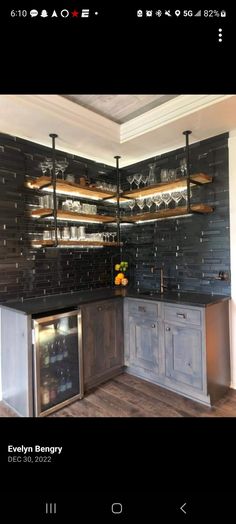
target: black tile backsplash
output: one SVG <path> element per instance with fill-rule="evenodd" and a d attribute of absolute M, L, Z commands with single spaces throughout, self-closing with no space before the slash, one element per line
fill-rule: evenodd
<path fill-rule="evenodd" d="M 47 221 L 30 219 L 26 212 L 38 205 L 40 192 L 25 188 L 24 183 L 27 177 L 36 177 L 42 174 L 39 165 L 46 157 L 51 158 L 51 149 L 16 137 L 0 134 L 0 302 L 7 300 L 103 287 L 111 286 L 111 256 L 118 252 L 117 248 L 86 249 L 68 248 L 32 248 L 31 239 L 41 237 L 43 230 L 50 226 Z M 216 280 L 219 271 L 230 271 L 228 155 L 228 135 L 224 134 L 198 143 L 191 146 L 191 171 L 201 171 L 213 175 L 214 183 L 193 189 L 193 201 L 208 203 L 215 207 L 214 213 L 207 215 L 195 215 L 188 217 L 142 224 L 122 226 L 122 239 L 125 243 L 123 258 L 127 252 L 132 257 L 134 269 L 133 284 L 139 288 L 158 288 L 159 273 L 151 268 L 163 266 L 165 278 L 169 288 L 220 294 L 230 294 L 230 282 Z M 73 173 L 77 179 L 81 176 L 88 176 L 92 183 L 99 179 L 115 184 L 116 176 L 114 167 L 101 164 L 79 157 L 58 151 L 56 156 L 58 160 L 66 159 L 70 162 L 66 173 Z M 148 173 L 150 164 L 155 162 L 159 170 L 164 167 L 176 168 L 184 154 L 184 148 L 163 155 L 149 159 L 121 170 L 122 188 L 129 188 L 126 178 L 129 174 L 137 172 Z M 114 230 L 114 226 L 108 225 L 84 224 L 87 232 Z M 98 202 L 94 202 L 102 212 L 104 208 L 110 215 L 115 213 L 114 206 L 107 204 L 105 208 Z M 68 224 L 62 223 L 61 227 Z"/>

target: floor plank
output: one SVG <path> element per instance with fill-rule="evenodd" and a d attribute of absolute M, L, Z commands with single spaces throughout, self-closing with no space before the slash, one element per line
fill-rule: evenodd
<path fill-rule="evenodd" d="M 79 400 L 50 415 L 50 417 L 236 417 L 236 391 L 231 389 L 214 407 L 210 408 L 199 403 L 186 398 L 164 388 L 150 383 L 144 380 L 125 373 L 123 373 L 88 392 L 82 400 Z M 0 404 L 0 417 L 15 417 L 18 415 L 2 401 Z"/>

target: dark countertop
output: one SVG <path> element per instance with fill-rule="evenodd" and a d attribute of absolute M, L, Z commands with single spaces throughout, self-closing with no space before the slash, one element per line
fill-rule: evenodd
<path fill-rule="evenodd" d="M 31 299 L 26 299 L 22 301 L 9 301 L 1 304 L 1 307 L 9 308 L 27 315 L 36 315 L 47 312 L 58 311 L 64 311 L 71 308 L 75 309 L 80 306 L 87 303 L 114 298 L 121 297 L 139 298 L 143 300 L 159 301 L 183 305 L 206 307 L 213 304 L 227 300 L 230 300 L 230 296 L 220 295 L 212 295 L 184 292 L 180 293 L 174 292 L 164 292 L 164 294 L 155 293 L 151 296 L 145 292 L 137 292 L 136 290 L 120 288 L 103 288 L 87 291 L 81 291 L 64 294 L 57 294 L 48 296 L 38 297 Z"/>
<path fill-rule="evenodd" d="M 102 288 L 88 291 L 81 291 L 69 293 L 51 295 L 30 299 L 26 299 L 23 301 L 11 301 L 1 304 L 2 307 L 10 308 L 25 314 L 34 315 L 45 312 L 65 310 L 71 308 L 76 308 L 83 304 L 116 297 L 121 295 L 120 290 L 109 288 Z"/>

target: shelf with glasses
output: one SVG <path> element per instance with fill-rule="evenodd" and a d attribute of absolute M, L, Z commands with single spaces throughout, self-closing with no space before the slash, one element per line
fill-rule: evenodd
<path fill-rule="evenodd" d="M 126 217 L 124 215 L 122 218 L 122 222 L 128 222 L 135 223 L 161 219 L 183 216 L 192 214 L 193 213 L 208 214 L 214 211 L 213 207 L 205 204 L 192 204 L 188 212 L 187 206 L 181 206 L 173 208 L 168 208 L 153 212 L 139 213 L 135 215 L 130 215 Z"/>
<path fill-rule="evenodd" d="M 56 180 L 56 191 L 58 195 L 68 195 L 85 198 L 88 198 L 96 200 L 102 200 L 111 198 L 116 199 L 116 194 L 113 192 L 94 187 L 90 187 L 82 186 L 78 184 L 62 180 Z M 36 179 L 29 179 L 26 183 L 26 188 L 38 190 L 53 191 L 53 187 L 51 182 L 51 178 L 47 176 L 41 176 Z"/>
<path fill-rule="evenodd" d="M 130 191 L 131 190 L 123 192 L 123 196 L 129 198 L 144 198 L 151 195 L 158 193 L 167 192 L 184 189 L 187 187 L 187 178 L 182 177 L 177 179 L 166 182 L 161 182 L 157 184 L 140 188 L 135 189 Z M 201 185 L 211 183 L 213 178 L 212 176 L 202 173 L 198 173 L 190 175 L 190 186 L 193 187 L 197 185 Z"/>
<path fill-rule="evenodd" d="M 72 240 L 59 240 L 58 242 L 58 246 L 67 246 L 90 247 L 90 246 L 95 247 L 116 247 L 124 245 L 121 243 L 105 241 L 106 242 L 98 241 L 74 240 L 70 239 Z M 54 241 L 52 240 L 47 240 L 41 239 L 43 240 L 32 240 L 31 242 L 32 246 L 39 247 L 50 247 L 54 246 Z"/>
<path fill-rule="evenodd" d="M 113 216 L 103 215 L 91 214 L 79 213 L 71 211 L 63 210 L 57 210 L 57 220 L 60 221 L 86 222 L 89 223 L 115 223 L 117 219 Z M 48 218 L 53 217 L 53 209 L 49 208 L 39 208 L 30 211 L 29 213 L 32 218 L 42 219 L 47 217 Z"/>

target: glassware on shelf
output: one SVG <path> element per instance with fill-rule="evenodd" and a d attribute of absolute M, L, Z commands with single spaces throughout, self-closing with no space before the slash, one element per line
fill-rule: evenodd
<path fill-rule="evenodd" d="M 81 226 L 79 227 L 78 228 L 78 240 L 83 241 L 81 240 L 85 240 L 86 236 L 85 230 L 85 226 Z"/>
<path fill-rule="evenodd" d="M 140 210 L 143 210 L 145 206 L 145 200 L 140 198 L 138 198 L 137 200 L 136 198 L 136 203 Z"/>
<path fill-rule="evenodd" d="M 73 201 L 72 204 L 72 211 L 76 213 L 80 213 L 81 211 L 81 205 L 79 201 Z"/>
<path fill-rule="evenodd" d="M 135 202 L 136 204 L 135 200 L 129 200 L 128 205 L 129 206 L 131 210 L 131 215 L 133 212 L 133 210 L 135 206 Z"/>
<path fill-rule="evenodd" d="M 174 201 L 176 205 L 177 207 L 178 205 L 178 204 L 181 200 L 183 197 L 182 192 L 178 191 L 172 193 L 172 198 Z"/>
<path fill-rule="evenodd" d="M 172 199 L 172 197 L 170 193 L 163 193 L 162 196 L 162 198 L 165 204 L 165 207 L 168 208 L 168 206 Z"/>
<path fill-rule="evenodd" d="M 162 203 L 163 202 L 162 197 L 160 194 L 156 194 L 158 195 L 154 195 L 153 200 L 153 201 L 156 206 L 156 213 L 159 210 L 160 206 Z"/>
<path fill-rule="evenodd" d="M 187 203 L 188 196 L 187 189 L 184 189 L 181 193 L 182 193 L 182 197 L 183 197 L 187 205 Z M 192 191 L 190 188 L 190 199 L 192 196 Z"/>
<path fill-rule="evenodd" d="M 73 240 L 78 240 L 78 228 L 75 226 L 71 226 L 70 229 L 70 238 Z"/>
<path fill-rule="evenodd" d="M 169 180 L 171 181 L 176 179 L 176 170 L 174 169 L 169 169 L 168 176 L 168 180 Z"/>
<path fill-rule="evenodd" d="M 115 232 L 111 232 L 110 234 L 112 237 L 112 241 L 115 242 L 115 238 L 117 235 L 117 233 Z"/>
<path fill-rule="evenodd" d="M 169 174 L 168 169 L 161 169 L 160 178 L 161 178 L 161 182 L 166 182 L 169 180 L 168 176 L 169 178 Z"/>
<path fill-rule="evenodd" d="M 156 170 L 156 164 L 149 164 L 149 169 L 148 180 L 148 184 L 150 185 L 154 185 L 156 182 L 156 173 L 155 168 Z"/>
<path fill-rule="evenodd" d="M 68 227 L 64 227 L 62 230 L 62 239 L 65 240 L 70 240 L 70 228 Z"/>
<path fill-rule="evenodd" d="M 148 208 L 149 211 L 147 212 L 150 212 L 150 210 L 153 204 L 153 197 L 150 197 L 146 199 L 146 204 Z"/>
<path fill-rule="evenodd" d="M 52 238 L 52 232 L 49 230 L 44 230 L 43 233 L 43 240 L 51 240 Z"/>
<path fill-rule="evenodd" d="M 71 211 L 72 209 L 73 201 L 69 199 L 65 200 L 67 201 L 62 202 L 62 209 L 67 211 Z"/>
<path fill-rule="evenodd" d="M 180 160 L 180 173 L 182 177 L 186 176 L 187 172 L 187 162 L 186 158 L 184 158 Z"/>
<path fill-rule="evenodd" d="M 134 181 L 134 175 L 129 175 L 127 178 L 128 183 L 129 181 L 130 187 L 130 191 L 132 191 L 132 185 Z"/>
<path fill-rule="evenodd" d="M 134 181 L 137 186 L 137 189 L 139 189 L 140 184 L 142 176 L 142 174 L 135 174 L 134 177 Z"/>
<path fill-rule="evenodd" d="M 146 175 L 141 175 L 141 181 L 144 185 L 144 187 L 146 187 L 148 182 L 148 176 Z"/>
<path fill-rule="evenodd" d="M 60 240 L 61 238 L 61 233 L 60 229 L 57 228 L 57 239 Z M 54 241 L 55 239 L 55 230 L 52 230 L 51 233 L 51 237 Z"/>

